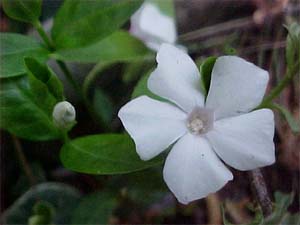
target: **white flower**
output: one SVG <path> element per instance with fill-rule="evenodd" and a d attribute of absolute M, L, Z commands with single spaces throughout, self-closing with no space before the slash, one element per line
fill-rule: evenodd
<path fill-rule="evenodd" d="M 140 39 L 152 50 L 157 51 L 162 43 L 169 43 L 173 44 L 176 42 L 177 36 L 175 22 L 173 18 L 163 14 L 160 10 L 156 5 L 149 2 L 145 2 L 135 13 L 131 18 L 131 22 L 130 33 Z"/>
<path fill-rule="evenodd" d="M 75 108 L 70 103 L 66 101 L 62 101 L 62 102 L 57 103 L 54 108 L 52 114 L 54 122 L 58 127 L 63 128 L 67 128 L 72 125 L 74 124 L 76 115 Z"/>
<path fill-rule="evenodd" d="M 268 109 L 263 109 L 252 111 L 262 100 L 268 80 L 268 73 L 252 64 L 236 56 L 223 56 L 218 58 L 213 68 L 209 93 L 206 100 L 200 89 L 200 75 L 196 66 L 188 55 L 171 45 L 163 44 L 157 55 L 158 66 L 150 76 L 148 82 L 148 88 L 154 93 L 170 101 L 162 102 L 143 96 L 134 99 L 121 108 L 119 115 L 124 126 L 135 142 L 137 152 L 142 160 L 148 160 L 158 155 L 176 141 L 166 159 L 163 172 L 164 179 L 170 189 L 181 203 L 187 204 L 191 201 L 205 197 L 209 194 L 217 191 L 234 177 L 222 161 L 234 168 L 243 171 L 265 166 L 274 163 L 275 158 L 273 138 L 274 134 L 274 123 L 273 112 Z"/>

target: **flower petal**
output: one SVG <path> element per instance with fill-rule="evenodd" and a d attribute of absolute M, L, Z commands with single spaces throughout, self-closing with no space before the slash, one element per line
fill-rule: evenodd
<path fill-rule="evenodd" d="M 239 170 L 252 170 L 252 169 L 269 165 L 275 162 L 275 153 L 273 140 L 274 132 L 274 116 L 272 111 L 268 109 L 261 109 L 253 112 L 230 118 L 223 119 L 218 121 L 215 121 L 213 130 L 206 134 L 209 141 L 220 158 L 229 165 Z"/>
<path fill-rule="evenodd" d="M 204 102 L 204 97 L 201 93 L 200 88 L 200 76 L 197 67 L 193 61 L 186 53 L 179 49 L 171 45 L 167 44 L 163 44 L 160 49 L 157 55 L 157 60 L 158 64 L 157 68 L 153 71 L 148 80 L 148 88 L 154 93 L 171 101 L 175 103 L 180 107 L 187 112 L 191 112 L 195 106 L 203 106 Z"/>
<path fill-rule="evenodd" d="M 189 133 L 180 139 L 173 147 L 166 160 L 163 173 L 164 179 L 170 189 L 181 203 L 186 204 L 194 200 L 205 197 L 209 194 L 217 191 L 227 183 L 228 181 L 233 179 L 233 175 L 220 160 L 216 155 L 209 145 L 206 139 L 199 136 L 195 136 Z"/>
<path fill-rule="evenodd" d="M 168 103 L 164 103 L 150 98 L 146 96 L 141 96 L 131 101 L 121 108 L 118 115 L 126 129 L 135 142 L 138 155 L 144 160 L 148 160 L 154 157 L 160 153 L 184 134 L 187 130 L 185 123 L 187 115 L 178 108 Z"/>
<path fill-rule="evenodd" d="M 145 42 L 148 47 L 156 51 L 157 51 L 162 43 L 175 43 L 177 36 L 175 23 L 174 19 L 170 17 L 163 14 L 156 5 L 152 4 L 146 1 L 135 14 L 131 18 L 131 25 L 130 32 L 135 36 L 139 38 Z"/>
<path fill-rule="evenodd" d="M 252 110 L 259 105 L 264 95 L 269 76 L 268 77 L 268 72 L 241 58 L 234 56 L 224 56 L 218 58 L 213 68 L 210 88 L 206 102 L 206 107 L 215 109 L 215 115 L 217 119 L 220 118 L 229 117 L 248 112 Z"/>

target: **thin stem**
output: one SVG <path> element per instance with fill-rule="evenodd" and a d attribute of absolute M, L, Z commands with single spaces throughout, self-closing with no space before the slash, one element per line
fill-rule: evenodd
<path fill-rule="evenodd" d="M 12 138 L 13 142 L 16 152 L 18 158 L 23 169 L 25 174 L 29 181 L 31 186 L 35 185 L 36 184 L 36 180 L 34 176 L 27 160 L 23 152 L 23 150 L 20 141 L 16 136 L 12 135 Z"/>
<path fill-rule="evenodd" d="M 101 71 L 107 68 L 112 64 L 110 63 L 105 63 L 99 62 L 101 63 L 96 64 L 88 74 L 85 79 L 83 85 L 83 93 L 85 98 L 88 98 L 89 94 L 89 90 L 91 85 L 95 80 L 100 71 Z"/>
<path fill-rule="evenodd" d="M 299 66 L 299 62 L 297 63 L 296 63 L 292 69 L 288 69 L 287 73 L 286 74 L 282 80 L 279 83 L 270 93 L 262 102 L 257 108 L 262 108 L 269 105 L 273 99 L 277 97 L 291 80 L 292 80 L 294 76 L 297 72 Z"/>
<path fill-rule="evenodd" d="M 94 110 L 94 108 L 90 100 L 89 95 L 89 91 L 92 84 L 95 80 L 97 76 L 100 72 L 101 71 L 107 68 L 112 64 L 110 63 L 99 63 L 97 64 L 96 64 L 86 77 L 83 84 L 83 96 L 85 105 L 89 112 L 91 116 L 94 120 L 95 122 L 99 122 L 102 128 L 106 131 L 110 131 L 111 129 L 111 128 L 107 126 L 97 114 Z"/>
<path fill-rule="evenodd" d="M 251 171 L 249 171 L 249 176 L 250 178 L 253 191 L 262 209 L 263 213 L 265 217 L 269 216 L 272 212 L 272 203 L 269 197 L 265 181 L 261 172 L 260 169 L 255 169 Z"/>
<path fill-rule="evenodd" d="M 47 46 L 51 51 L 55 49 L 54 45 L 51 39 L 50 39 L 45 31 L 42 26 L 40 22 L 41 21 L 37 21 L 33 24 L 34 26 L 38 32 L 40 36 L 43 40 Z"/>
<path fill-rule="evenodd" d="M 221 224 L 222 220 L 222 217 L 220 209 L 221 206 L 219 198 L 216 192 L 212 194 L 208 195 L 205 199 L 207 207 L 208 215 L 208 224 Z"/>
<path fill-rule="evenodd" d="M 68 81 L 73 87 L 80 97 L 82 96 L 82 91 L 79 85 L 74 79 L 71 73 L 64 62 L 57 60 L 56 61 L 57 63 L 63 72 Z M 55 51 L 55 46 L 51 39 L 50 39 L 45 31 L 42 26 L 40 22 L 41 21 L 37 21 L 33 24 L 40 36 L 43 40 L 49 49 L 51 51 Z"/>
<path fill-rule="evenodd" d="M 64 62 L 57 60 L 56 61 L 57 63 L 63 72 L 68 81 L 73 87 L 78 94 L 81 99 L 82 97 L 82 90 L 78 83 L 75 80 L 72 75 L 67 66 Z"/>

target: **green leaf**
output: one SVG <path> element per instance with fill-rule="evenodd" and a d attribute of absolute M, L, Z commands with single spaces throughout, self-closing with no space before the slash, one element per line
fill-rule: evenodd
<path fill-rule="evenodd" d="M 245 225 L 262 225 L 266 224 L 264 222 L 264 218 L 262 210 L 260 207 L 257 207 L 254 209 L 251 210 L 255 213 L 255 215 L 253 219 L 250 223 L 244 224 Z M 226 217 L 225 210 L 223 205 L 221 205 L 222 216 L 223 220 L 223 224 L 226 225 L 234 225 L 228 221 Z"/>
<path fill-rule="evenodd" d="M 38 20 L 41 13 L 41 10 L 42 0 L 2 0 L 2 4 L 4 11 L 8 16 L 12 18 L 23 22 L 34 23 Z"/>
<path fill-rule="evenodd" d="M 52 36 L 57 48 L 61 49 L 64 48 L 76 48 L 86 46 L 96 42 L 106 37 L 111 34 L 122 26 L 139 7 L 142 3 L 142 1 L 132 0 L 113 1 L 109 0 L 95 1 L 80 1 L 66 0 L 56 16 L 54 20 L 54 24 L 52 30 Z"/>
<path fill-rule="evenodd" d="M 40 63 L 40 62 L 33 58 L 28 58 L 28 57 L 23 61 L 25 61 L 25 65 L 28 73 L 29 73 L 42 82 L 47 86 L 48 90 L 57 100 L 58 101 L 62 101 L 64 100 L 63 91 L 63 86 L 61 82 L 56 75 L 49 67 L 45 65 Z"/>
<path fill-rule="evenodd" d="M 94 174 L 122 174 L 145 169 L 162 163 L 162 157 L 158 157 L 152 160 L 146 161 L 142 161 L 138 156 L 135 149 L 135 145 L 130 136 L 118 134 L 105 134 L 103 135 L 94 135 L 78 138 L 67 143 L 62 147 L 60 157 L 62 162 L 66 168 L 79 172 Z"/>
<path fill-rule="evenodd" d="M 26 71 L 24 64 L 23 57 L 32 57 L 36 58 L 39 62 L 44 62 L 47 60 L 49 52 L 37 41 L 29 37 L 20 34 L 8 33 L 0 33 L 0 59 L 1 63 L 0 72 L 0 78 L 12 77 L 17 76 L 23 75 Z"/>
<path fill-rule="evenodd" d="M 80 196 L 79 192 L 74 188 L 65 184 L 52 182 L 47 182 L 34 186 L 30 189 L 15 202 L 13 204 L 3 215 L 5 224 L 27 224 L 28 220 L 32 214 L 32 210 L 36 203 L 40 201 L 46 202 L 52 205 L 56 213 L 55 214 L 53 220 L 53 224 L 69 224 L 70 222 L 72 212 L 76 206 L 79 202 Z"/>
<path fill-rule="evenodd" d="M 201 86 L 205 94 L 206 95 L 207 95 L 210 87 L 211 75 L 213 68 L 214 65 L 217 59 L 218 58 L 213 56 L 205 59 L 203 63 L 202 63 L 200 67 L 201 81 Z"/>
<path fill-rule="evenodd" d="M 116 195 L 112 193 L 107 191 L 106 192 L 102 191 L 104 192 L 99 192 L 91 194 L 83 198 L 76 209 L 75 210 L 72 217 L 72 224 L 108 224 L 109 220 L 113 213 L 113 211 L 116 207 L 117 206 L 117 202 Z"/>
<path fill-rule="evenodd" d="M 146 0 L 147 2 L 155 4 L 160 10 L 162 13 L 168 16 L 175 18 L 176 14 L 175 16 L 175 12 L 174 1 L 172 0 Z"/>
<path fill-rule="evenodd" d="M 278 104 L 273 104 L 272 103 L 271 108 L 278 110 L 281 114 L 286 120 L 291 129 L 294 133 L 299 133 L 300 131 L 300 123 L 297 121 L 295 119 L 291 113 L 284 107 Z"/>
<path fill-rule="evenodd" d="M 141 41 L 132 36 L 128 32 L 122 31 L 117 31 L 112 34 L 104 39 L 94 44 L 84 48 L 70 49 L 60 50 L 51 55 L 53 58 L 66 61 L 85 63 L 90 63 L 102 61 L 124 61 L 141 60 L 147 57 L 151 57 L 151 53 L 149 51 Z"/>
<path fill-rule="evenodd" d="M 165 99 L 161 98 L 162 97 L 156 95 L 149 90 L 147 86 L 148 79 L 151 73 L 154 69 L 152 68 L 151 70 L 147 71 L 147 72 L 138 82 L 133 91 L 131 98 L 132 99 L 145 95 L 151 98 L 161 101 L 166 101 Z"/>
<path fill-rule="evenodd" d="M 282 225 L 293 224 L 298 225 L 300 222 L 300 214 L 298 213 L 292 215 L 288 212 L 288 208 L 293 201 L 294 197 L 294 194 L 286 194 L 279 192 L 275 192 L 275 208 L 272 214 L 266 218 L 263 217 L 262 209 L 260 207 L 256 208 L 255 212 L 255 216 L 253 220 L 249 223 L 246 225 Z M 233 225 L 226 219 L 224 207 L 222 205 L 222 209 L 223 221 L 224 225 Z"/>
<path fill-rule="evenodd" d="M 19 177 L 12 188 L 11 187 L 11 191 L 14 197 L 15 197 L 19 196 L 27 191 L 31 186 L 31 184 L 28 178 L 24 172 L 25 171 L 21 171 Z M 33 175 L 35 179 L 36 184 L 46 182 L 46 176 L 45 172 L 40 164 L 36 162 L 31 162 L 33 163 L 29 163 L 29 166 L 32 170 Z"/>
<path fill-rule="evenodd" d="M 143 74 L 145 70 L 146 69 L 144 68 L 148 66 L 142 61 L 138 61 L 140 62 L 134 62 L 126 64 L 124 70 L 122 77 L 123 82 L 127 84 L 131 82 L 136 81 L 139 77 L 140 79 L 141 74 Z"/>
<path fill-rule="evenodd" d="M 279 192 L 275 192 L 275 207 L 274 211 L 266 220 L 265 225 L 270 225 L 281 224 L 280 222 L 285 216 L 289 214 L 288 212 L 288 208 L 293 201 L 294 197 L 294 194 L 286 194 Z"/>
<path fill-rule="evenodd" d="M 101 120 L 103 122 L 107 125 L 111 122 L 113 114 L 113 106 L 109 98 L 101 89 L 97 88 L 98 89 L 95 89 L 93 100 L 93 104 L 95 111 L 96 114 Z"/>
<path fill-rule="evenodd" d="M 34 216 L 33 214 L 28 220 L 28 224 L 31 225 L 43 225 L 52 224 L 53 219 L 55 214 L 55 209 L 53 205 L 48 202 L 44 201 L 38 201 L 33 207 Z"/>
<path fill-rule="evenodd" d="M 54 125 L 52 121 L 52 110 L 57 101 L 48 91 L 48 89 L 46 85 L 32 76 L 28 75 L 29 76 L 19 76 L 19 77 L 3 79 L 1 84 L 0 97 L 0 115 L 1 113 L 0 122 L 0 127 L 19 137 L 31 140 L 42 141 L 60 138 L 60 132 Z"/>

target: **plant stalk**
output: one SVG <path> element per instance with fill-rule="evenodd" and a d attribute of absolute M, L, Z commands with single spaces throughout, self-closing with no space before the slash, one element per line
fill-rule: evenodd
<path fill-rule="evenodd" d="M 82 90 L 78 83 L 75 80 L 72 75 L 67 66 L 64 62 L 57 60 L 56 61 L 60 68 L 63 72 L 65 76 L 68 81 L 73 87 L 77 93 L 80 98 L 82 98 Z"/>
<path fill-rule="evenodd" d="M 260 169 L 255 169 L 251 171 L 249 171 L 249 175 L 251 183 L 252 189 L 256 197 L 258 202 L 262 209 L 264 216 L 266 217 L 272 214 L 272 203 L 269 196 L 264 178 L 262 173 Z"/>
<path fill-rule="evenodd" d="M 68 81 L 73 87 L 78 94 L 81 99 L 82 97 L 82 91 L 79 85 L 74 79 L 71 73 L 67 67 L 65 63 L 59 60 L 56 60 L 56 61 L 60 68 L 63 72 L 65 76 Z M 45 31 L 42 26 L 40 22 L 41 21 L 37 21 L 33 24 L 42 39 L 47 46 L 50 51 L 55 51 L 55 46 L 51 39 L 50 39 Z"/>
<path fill-rule="evenodd" d="M 55 47 L 51 39 L 50 39 L 45 31 L 42 26 L 40 22 L 41 21 L 37 21 L 33 24 L 34 26 L 38 32 L 40 36 L 47 46 L 51 51 L 55 50 Z"/>
<path fill-rule="evenodd" d="M 292 80 L 294 76 L 297 72 L 299 68 L 299 62 L 295 64 L 292 69 L 289 69 L 284 77 L 279 83 L 270 93 L 262 102 L 257 108 L 257 109 L 261 108 L 268 107 L 268 106 L 272 101 L 272 100 L 278 96 L 290 81 L 292 81 Z"/>

